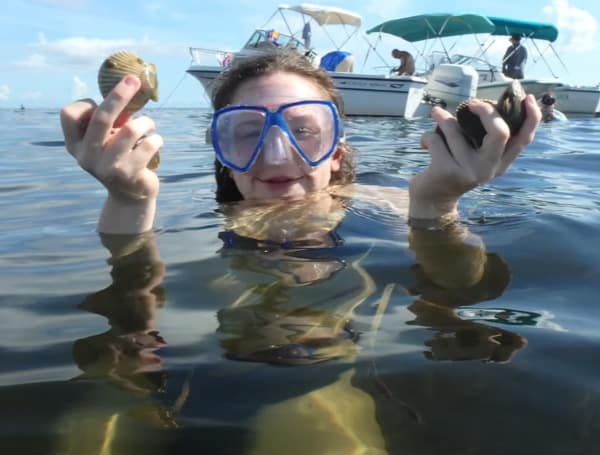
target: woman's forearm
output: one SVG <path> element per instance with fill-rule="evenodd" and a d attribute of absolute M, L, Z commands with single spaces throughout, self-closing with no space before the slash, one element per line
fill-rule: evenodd
<path fill-rule="evenodd" d="M 98 232 L 105 234 L 138 234 L 152 230 L 155 217 L 157 198 L 150 198 L 126 202 L 109 195 L 102 210 L 98 225 Z"/>

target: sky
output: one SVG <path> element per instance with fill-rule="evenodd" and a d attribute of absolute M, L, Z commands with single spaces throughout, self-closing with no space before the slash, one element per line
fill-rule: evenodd
<path fill-rule="evenodd" d="M 58 108 L 76 99 L 85 98 L 101 99 L 97 85 L 97 69 L 107 56 L 118 50 L 130 50 L 157 66 L 161 100 L 148 107 L 167 108 L 208 107 L 209 103 L 200 83 L 185 71 L 191 64 L 190 47 L 230 51 L 241 48 L 256 28 L 263 26 L 282 2 L 267 0 L 176 1 L 156 0 L 40 0 L 16 1 L 5 2 L 0 19 L 0 108 L 12 108 L 22 105 L 33 108 Z M 392 36 L 367 35 L 371 44 L 375 44 L 379 58 L 366 41 L 364 31 L 386 20 L 426 13 L 472 13 L 551 23 L 559 28 L 559 36 L 554 45 L 560 59 L 548 48 L 544 54 L 547 64 L 536 55 L 535 47 L 528 45 L 530 57 L 526 69 L 526 77 L 559 77 L 562 81 L 576 85 L 597 85 L 600 81 L 600 3 L 587 0 L 477 0 L 417 0 L 330 0 L 326 2 L 312 1 L 317 4 L 343 8 L 362 15 L 362 29 L 342 48 L 355 54 L 355 72 L 387 73 L 386 65 L 398 64 L 389 55 L 392 48 L 405 49 L 416 55 L 425 50 Z M 454 53 L 473 53 L 477 44 L 471 35 L 445 44 Z M 498 37 L 487 51 L 487 57 L 497 65 L 509 43 L 506 37 Z M 334 50 L 333 44 L 324 33 L 313 26 L 313 45 L 322 53 Z M 346 36 L 347 29 L 336 26 L 328 29 L 329 34 L 337 44 Z M 266 26 L 284 31 L 285 23 L 276 18 Z M 203 64 L 217 64 L 214 54 L 203 56 Z M 290 22 L 301 21 L 300 17 L 291 13 Z"/>

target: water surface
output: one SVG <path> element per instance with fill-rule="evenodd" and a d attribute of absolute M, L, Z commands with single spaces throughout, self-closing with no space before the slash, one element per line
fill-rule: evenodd
<path fill-rule="evenodd" d="M 345 453 L 585 454 L 600 453 L 600 331 L 600 259 L 596 249 L 600 231 L 600 122 L 587 116 L 541 126 L 535 140 L 506 175 L 462 198 L 462 223 L 485 244 L 486 269 L 480 283 L 452 290 L 434 284 L 410 248 L 405 220 L 385 206 L 366 201 L 350 201 L 338 226 L 313 244 L 282 248 L 231 238 L 232 248 L 222 248 L 227 215 L 214 203 L 213 154 L 203 137 L 210 117 L 208 111 L 171 109 L 151 112 L 165 141 L 159 173 L 162 184 L 155 235 L 146 254 L 114 267 L 94 227 L 105 195 L 101 186 L 77 167 L 63 148 L 57 110 L 0 111 L 0 233 L 0 404 L 2 453 L 191 453 Z M 432 126 L 429 120 L 355 118 L 347 122 L 348 141 L 358 149 L 358 182 L 406 189 L 408 178 L 427 164 L 427 153 L 419 148 L 420 134 Z M 458 262 L 448 255 L 447 268 Z"/>

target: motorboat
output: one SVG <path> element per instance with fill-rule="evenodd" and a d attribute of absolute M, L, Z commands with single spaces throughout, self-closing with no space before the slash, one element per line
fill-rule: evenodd
<path fill-rule="evenodd" d="M 600 116 L 600 86 L 594 86 L 562 85 L 554 90 L 554 96 L 556 99 L 556 104 L 560 109 L 560 111 L 570 114 L 582 114 Z"/>
<path fill-rule="evenodd" d="M 299 52 L 316 65 L 320 67 L 331 53 L 322 54 L 313 45 L 309 31 L 315 26 L 323 29 L 334 45 L 335 52 L 344 57 L 338 64 L 325 68 L 333 79 L 343 99 L 345 115 L 413 117 L 420 106 L 427 80 L 419 76 L 361 73 L 354 72 L 352 56 L 342 50 L 349 39 L 356 35 L 362 24 L 361 16 L 353 12 L 335 7 L 320 6 L 309 4 L 292 5 L 280 5 L 263 27 L 255 30 L 242 48 L 236 52 L 190 47 L 192 61 L 187 72 L 197 78 L 210 98 L 218 75 L 229 67 L 234 61 L 283 49 Z M 334 41 L 327 29 L 338 25 L 348 31 L 340 44 Z M 283 25 L 284 31 L 276 30 L 271 26 L 275 17 L 282 18 L 278 25 Z"/>
<path fill-rule="evenodd" d="M 517 34 L 523 37 L 523 44 L 532 43 L 535 50 L 540 50 L 534 40 L 545 41 L 552 44 L 558 37 L 558 29 L 553 25 L 549 23 L 516 20 L 508 18 L 488 16 L 489 20 L 494 24 L 494 30 L 490 35 L 491 42 L 487 43 L 484 48 L 489 48 L 496 36 L 509 36 Z M 497 99 L 513 80 L 502 73 L 501 69 L 491 64 L 485 58 L 476 58 L 470 59 L 463 56 L 455 56 L 453 60 L 470 64 L 475 67 L 480 75 L 480 81 L 478 86 L 477 95 L 480 98 Z M 540 98 L 546 93 L 552 92 L 564 84 L 557 76 L 549 78 L 535 78 L 527 77 L 519 80 L 524 89 L 528 93 L 533 94 L 536 98 Z M 543 52 L 538 52 L 541 58 L 543 59 Z"/>
<path fill-rule="evenodd" d="M 425 100 L 444 105 L 451 111 L 458 104 L 473 97 L 497 100 L 512 81 L 502 73 L 502 68 L 492 63 L 486 56 L 486 51 L 491 47 L 498 36 L 508 36 L 518 33 L 530 42 L 545 41 L 550 45 L 558 38 L 558 29 L 552 24 L 470 14 L 455 15 L 442 13 L 434 13 L 400 18 L 386 21 L 367 30 L 367 34 L 384 33 L 400 38 L 414 46 L 420 67 L 418 75 L 427 78 L 428 83 L 425 89 Z M 598 113 L 600 101 L 600 87 L 590 87 L 570 86 L 559 79 L 548 65 L 548 71 L 552 77 L 530 77 L 520 80 L 526 92 L 540 98 L 546 93 L 553 94 L 561 111 L 568 113 Z M 473 37 L 476 44 L 475 52 L 451 53 L 457 43 L 449 43 L 445 38 L 459 38 L 463 36 Z M 538 50 L 542 59 L 544 55 L 535 44 L 532 50 Z M 418 42 L 423 44 L 421 50 L 415 46 Z"/>
<path fill-rule="evenodd" d="M 547 60 L 544 56 L 545 51 L 536 42 L 545 42 L 546 48 L 551 51 L 562 64 L 557 52 L 552 45 L 558 38 L 558 30 L 553 24 L 518 20 L 501 17 L 488 17 L 496 28 L 490 37 L 501 36 L 510 36 L 517 33 L 524 37 L 525 46 L 528 42 L 532 44 L 530 52 L 536 52 L 539 60 L 544 61 L 551 78 L 527 78 L 520 80 L 526 92 L 533 94 L 539 99 L 546 93 L 551 94 L 556 98 L 556 104 L 560 111 L 569 114 L 585 114 L 600 115 L 600 86 L 579 86 L 568 84 L 559 78 Z M 501 69 L 490 63 L 487 59 L 455 54 L 451 59 L 454 63 L 471 65 L 478 71 L 479 81 L 477 96 L 481 98 L 497 99 L 511 80 L 502 74 Z M 490 43 L 482 48 L 489 47 Z"/>
<path fill-rule="evenodd" d="M 427 79 L 424 102 L 443 105 L 449 110 L 454 110 L 458 104 L 476 96 L 479 79 L 479 74 L 470 64 L 455 63 L 451 61 L 448 50 L 443 42 L 445 38 L 467 35 L 490 34 L 495 30 L 494 24 L 484 16 L 473 14 L 456 15 L 443 13 L 435 13 L 412 16 L 389 20 L 367 30 L 366 34 L 388 34 L 404 40 L 416 46 L 415 43 L 424 43 L 423 50 L 417 50 L 417 56 L 425 66 L 419 75 Z"/>

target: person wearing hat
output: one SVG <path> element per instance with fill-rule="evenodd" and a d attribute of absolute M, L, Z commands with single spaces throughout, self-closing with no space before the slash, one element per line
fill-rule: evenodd
<path fill-rule="evenodd" d="M 548 122 L 556 120 L 563 121 L 568 120 L 564 113 L 556 109 L 556 98 L 549 93 L 545 93 L 540 100 L 540 106 L 542 114 L 542 122 Z"/>
<path fill-rule="evenodd" d="M 527 59 L 527 50 L 521 43 L 521 34 L 513 34 L 510 39 L 511 44 L 506 51 L 503 58 L 503 74 L 514 79 L 524 79 L 524 74 L 523 69 Z"/>

